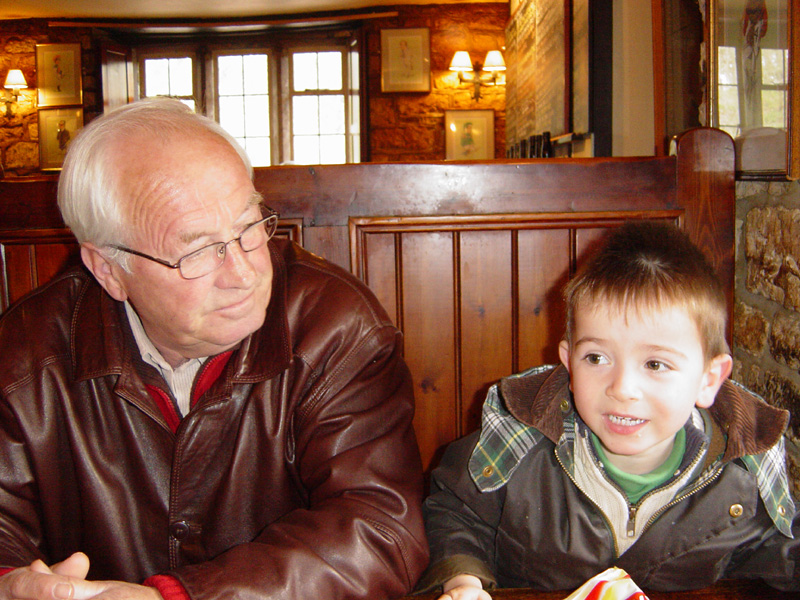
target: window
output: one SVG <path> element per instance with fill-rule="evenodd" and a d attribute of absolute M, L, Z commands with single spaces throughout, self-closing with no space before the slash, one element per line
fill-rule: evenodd
<path fill-rule="evenodd" d="M 759 127 L 787 128 L 788 50 L 780 49 L 761 48 L 757 54 L 758 61 L 754 63 L 732 46 L 719 46 L 718 51 L 718 95 L 719 127 L 735 137 L 741 134 L 743 130 Z M 751 82 L 743 84 L 739 81 Z"/>
<path fill-rule="evenodd" d="M 718 50 L 718 63 L 719 83 L 718 87 L 719 119 L 719 127 L 727 132 L 733 137 L 738 136 L 740 123 L 737 56 L 736 47 L 720 46 Z"/>
<path fill-rule="evenodd" d="M 198 111 L 214 118 L 244 147 L 254 166 L 266 166 L 292 162 L 299 164 L 336 164 L 361 161 L 359 65 L 357 38 L 351 31 L 329 31 L 290 35 L 285 33 L 266 40 L 259 38 L 257 45 L 250 42 L 247 48 L 230 39 L 205 41 L 187 49 L 187 45 L 171 47 L 165 44 L 140 50 L 139 59 L 140 96 L 170 95 L 178 97 Z"/>
<path fill-rule="evenodd" d="M 270 132 L 269 73 L 268 55 L 261 53 L 218 56 L 216 61 L 218 105 L 217 114 L 219 122 L 245 149 L 254 166 L 267 166 L 271 164 Z"/>
<path fill-rule="evenodd" d="M 291 53 L 292 75 L 291 101 L 292 109 L 292 142 L 293 162 L 301 164 L 319 164 L 346 163 L 346 146 L 345 97 L 343 87 L 343 51 L 325 51 L 323 52 L 295 52 Z"/>
<path fill-rule="evenodd" d="M 786 109 L 788 84 L 788 49 L 773 49 L 763 48 L 761 52 L 762 82 L 761 100 L 762 108 L 762 124 L 767 127 L 788 128 L 787 119 L 788 114 Z"/>
<path fill-rule="evenodd" d="M 197 107 L 194 72 L 195 68 L 195 61 L 193 56 L 189 54 L 171 56 L 169 55 L 151 56 L 145 53 L 141 58 L 140 65 L 141 80 L 140 91 L 140 97 L 172 96 L 180 99 L 195 111 Z"/>

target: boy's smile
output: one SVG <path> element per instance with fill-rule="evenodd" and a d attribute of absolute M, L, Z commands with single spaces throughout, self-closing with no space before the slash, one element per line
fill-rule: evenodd
<path fill-rule="evenodd" d="M 717 390 L 731 371 L 730 355 L 719 355 L 706 364 L 698 327 L 683 307 L 669 305 L 659 308 L 630 306 L 621 308 L 617 303 L 599 302 L 593 307 L 580 307 L 575 311 L 572 344 L 562 341 L 559 347 L 561 360 L 570 372 L 570 384 L 577 412 L 600 440 L 610 462 L 626 472 L 636 474 L 648 473 L 664 462 L 672 449 L 675 434 L 684 426 L 695 406 L 706 408 L 713 403 Z"/>

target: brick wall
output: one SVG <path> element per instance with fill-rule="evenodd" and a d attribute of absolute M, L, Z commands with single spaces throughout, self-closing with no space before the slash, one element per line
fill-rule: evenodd
<path fill-rule="evenodd" d="M 482 87 L 479 101 L 472 100 L 472 85 L 460 84 L 457 74 L 447 69 L 456 50 L 468 50 L 473 61 L 482 61 L 489 50 L 504 50 L 505 29 L 509 16 L 509 3 L 474 4 L 419 5 L 387 7 L 398 12 L 398 17 L 368 21 L 366 27 L 369 88 L 370 160 L 374 162 L 413 162 L 445 159 L 444 110 L 466 110 L 493 109 L 495 113 L 495 157 L 505 157 L 505 86 Z M 430 31 L 431 93 L 381 93 L 381 75 L 380 30 L 384 29 L 428 27 Z"/>
<path fill-rule="evenodd" d="M 735 308 L 733 340 L 735 363 L 733 377 L 760 394 L 769 402 L 792 412 L 790 437 L 795 444 L 800 443 L 800 182 L 748 182 L 737 182 L 736 193 L 737 240 Z M 800 454 L 796 445 L 789 444 L 792 461 L 792 477 L 796 493 L 800 498 Z"/>

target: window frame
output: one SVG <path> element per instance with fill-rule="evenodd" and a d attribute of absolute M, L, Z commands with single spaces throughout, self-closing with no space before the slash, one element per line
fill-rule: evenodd
<path fill-rule="evenodd" d="M 192 98 L 195 102 L 196 112 L 205 115 L 204 75 L 198 47 L 193 44 L 177 43 L 166 46 L 161 44 L 141 46 L 136 49 L 136 84 L 137 98 L 145 98 L 145 60 L 150 59 L 177 58 L 190 58 L 192 62 Z"/>
<path fill-rule="evenodd" d="M 292 83 L 290 63 L 291 53 L 301 51 L 319 52 L 334 49 L 342 52 L 343 91 L 330 93 L 344 95 L 345 113 L 346 161 L 367 160 L 364 107 L 367 103 L 365 82 L 364 35 L 363 28 L 349 23 L 347 27 L 306 28 L 256 33 L 222 34 L 212 33 L 203 37 L 194 36 L 177 38 L 163 35 L 156 40 L 152 38 L 144 39 L 138 44 L 133 44 L 136 69 L 135 73 L 137 98 L 144 97 L 144 59 L 190 57 L 193 61 L 193 89 L 197 112 L 218 121 L 219 110 L 217 60 L 220 55 L 268 54 L 270 109 L 270 143 L 271 165 L 281 165 L 291 160 L 293 150 L 291 93 Z M 357 96 L 359 105 L 359 127 L 353 127 L 352 119 L 353 96 Z M 354 82 L 350 62 L 353 51 L 359 54 L 358 70 Z M 353 148 L 354 140 L 358 145 L 357 153 Z"/>

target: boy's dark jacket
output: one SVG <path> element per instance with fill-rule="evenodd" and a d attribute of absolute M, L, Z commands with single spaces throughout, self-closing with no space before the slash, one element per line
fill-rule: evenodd
<path fill-rule="evenodd" d="M 501 381 L 490 393 L 484 408 L 484 428 L 479 438 L 479 431 L 452 444 L 433 474 L 431 494 L 424 507 L 431 554 L 430 567 L 418 585 L 418 590 L 433 589 L 458 573 L 470 573 L 482 578 L 485 587 L 529 587 L 553 590 L 571 590 L 612 565 L 624 569 L 643 589 L 672 590 L 707 587 L 720 578 L 761 578 L 781 589 L 800 589 L 800 518 L 789 495 L 783 455 L 783 434 L 788 422 L 788 412 L 773 408 L 737 384 L 726 381 L 704 419 L 709 439 L 696 430 L 693 435 L 709 445 L 702 464 L 698 463 L 691 481 L 676 495 L 676 500 L 648 521 L 636 542 L 619 556 L 606 514 L 577 487 L 570 472 L 576 420 L 565 368 L 539 368 Z"/>

